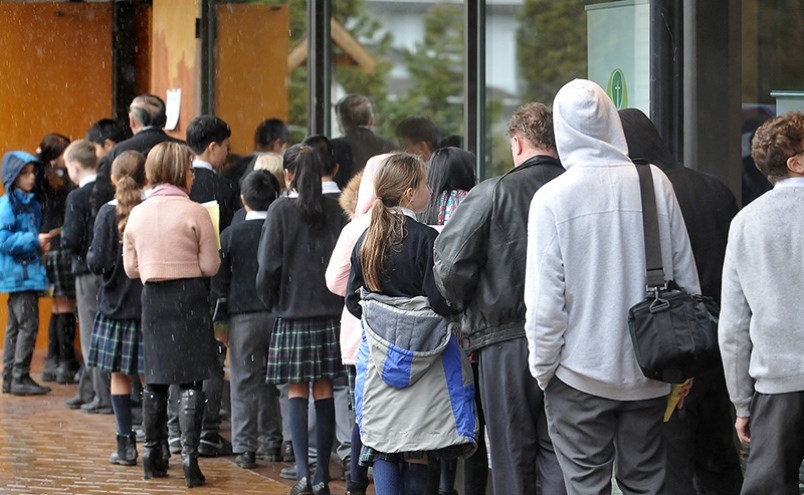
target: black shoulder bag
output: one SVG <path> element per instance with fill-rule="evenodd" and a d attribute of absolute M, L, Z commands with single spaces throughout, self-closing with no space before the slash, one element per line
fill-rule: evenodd
<path fill-rule="evenodd" d="M 708 297 L 690 294 L 681 288 L 673 281 L 666 281 L 662 262 L 657 211 L 652 176 L 649 165 L 637 165 L 641 193 L 647 276 L 647 298 L 629 309 L 628 316 L 629 329 L 638 364 L 646 377 L 669 383 L 680 383 L 719 363 L 719 356 L 717 334 L 717 317 L 720 312 L 716 302 Z"/>

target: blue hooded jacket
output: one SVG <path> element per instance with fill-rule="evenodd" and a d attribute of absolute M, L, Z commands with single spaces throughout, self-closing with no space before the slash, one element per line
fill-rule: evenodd
<path fill-rule="evenodd" d="M 25 165 L 36 162 L 36 157 L 23 151 L 15 151 L 4 154 L 2 162 L 2 182 L 6 192 L 0 199 L 0 292 L 43 291 L 47 286 L 47 277 L 38 240 L 38 236 L 41 223 L 41 206 L 32 193 L 25 193 L 14 187 L 14 183 Z"/>

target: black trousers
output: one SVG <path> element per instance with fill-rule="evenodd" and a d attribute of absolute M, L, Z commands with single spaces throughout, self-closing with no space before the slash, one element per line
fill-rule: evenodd
<path fill-rule="evenodd" d="M 687 495 L 699 493 L 715 495 L 736 495 L 740 493 L 743 479 L 737 447 L 733 413 L 721 365 L 709 372 L 696 376 L 692 390 L 685 400 L 684 409 L 674 411 L 669 422 L 664 424 L 663 430 L 668 459 L 665 495 Z"/>

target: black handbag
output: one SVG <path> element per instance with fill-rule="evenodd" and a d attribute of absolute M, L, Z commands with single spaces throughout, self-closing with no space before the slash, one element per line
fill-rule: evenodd
<path fill-rule="evenodd" d="M 666 281 L 662 263 L 657 211 L 650 165 L 637 165 L 641 192 L 647 275 L 646 298 L 628 310 L 628 325 L 638 364 L 646 377 L 669 383 L 680 383 L 718 364 L 719 356 L 717 333 L 717 319 L 719 308 L 714 300 L 704 296 L 690 294 L 672 281 Z"/>

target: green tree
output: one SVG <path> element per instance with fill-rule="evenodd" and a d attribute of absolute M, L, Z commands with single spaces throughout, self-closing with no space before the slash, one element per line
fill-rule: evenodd
<path fill-rule="evenodd" d="M 578 77 L 587 77 L 587 27 L 585 5 L 598 2 L 587 0 L 525 0 L 524 4 L 519 16 L 520 25 L 517 34 L 517 62 L 521 72 L 523 101 L 538 101 L 550 103 L 561 86 L 570 79 Z"/>
<path fill-rule="evenodd" d="M 424 17 L 424 39 L 416 44 L 413 50 L 406 50 L 403 56 L 410 78 L 411 85 L 406 96 L 400 100 L 399 104 L 389 109 L 394 121 L 398 121 L 407 116 L 421 114 L 431 117 L 439 126 L 442 136 L 463 133 L 464 57 L 464 30 L 462 5 L 438 3 Z"/>

